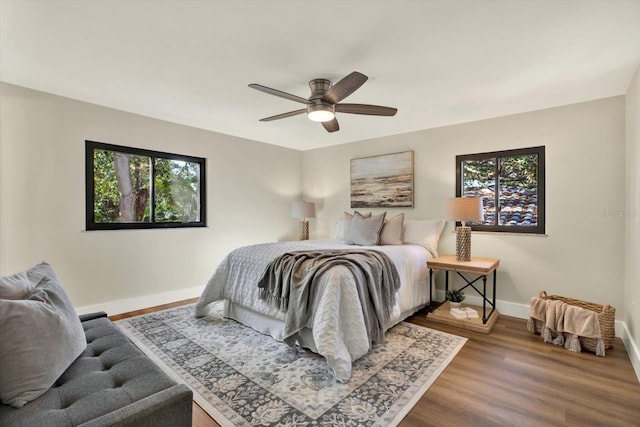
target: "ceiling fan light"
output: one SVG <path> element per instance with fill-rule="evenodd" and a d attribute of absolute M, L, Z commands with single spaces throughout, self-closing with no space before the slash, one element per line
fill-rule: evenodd
<path fill-rule="evenodd" d="M 333 120 L 335 116 L 334 111 L 334 105 L 316 104 L 307 106 L 307 114 L 309 119 L 316 122 L 325 122 Z"/>

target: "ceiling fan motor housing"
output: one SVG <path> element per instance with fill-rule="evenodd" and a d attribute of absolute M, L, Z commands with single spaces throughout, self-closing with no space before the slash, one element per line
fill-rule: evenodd
<path fill-rule="evenodd" d="M 314 79 L 308 82 L 311 90 L 311 95 L 309 99 L 313 100 L 322 98 L 327 91 L 333 86 L 331 81 L 324 79 Z"/>

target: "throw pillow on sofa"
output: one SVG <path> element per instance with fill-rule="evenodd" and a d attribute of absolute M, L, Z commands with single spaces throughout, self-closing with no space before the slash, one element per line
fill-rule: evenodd
<path fill-rule="evenodd" d="M 46 276 L 58 281 L 58 279 L 50 265 L 46 262 L 42 262 L 24 271 L 7 276 L 0 276 L 0 299 L 22 299 L 39 283 L 42 278 Z"/>
<path fill-rule="evenodd" d="M 66 293 L 55 277 L 44 276 L 23 299 L 0 299 L 0 344 L 0 400 L 4 403 L 18 408 L 37 398 L 49 389 L 68 367 L 86 349 L 86 339 L 82 325 Z"/>

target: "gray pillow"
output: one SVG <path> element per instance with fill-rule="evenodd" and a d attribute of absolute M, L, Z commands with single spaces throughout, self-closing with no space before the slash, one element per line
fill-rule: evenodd
<path fill-rule="evenodd" d="M 336 237 L 341 240 L 345 240 L 351 226 L 352 218 L 353 220 L 354 215 L 359 215 L 365 218 L 370 218 L 372 214 L 369 212 L 365 214 L 362 214 L 356 210 L 353 215 L 345 211 L 344 214 L 344 218 L 340 221 L 336 231 Z"/>
<path fill-rule="evenodd" d="M 350 244 L 367 246 L 378 245 L 380 233 L 383 225 L 386 212 L 381 213 L 383 214 L 374 215 L 370 218 L 364 218 L 363 216 L 356 212 L 351 222 L 351 226 L 345 239 L 345 243 Z"/>
<path fill-rule="evenodd" d="M 86 340 L 83 328 L 69 299 L 60 284 L 54 278 L 45 277 L 21 300 L 0 299 L 0 318 L 2 326 L 0 330 L 0 399 L 3 403 L 18 408 L 37 398 L 48 390 L 69 366 L 86 348 Z"/>
<path fill-rule="evenodd" d="M 23 299 L 41 280 L 45 276 L 50 277 L 57 281 L 57 277 L 51 266 L 47 262 L 42 262 L 24 271 L 7 276 L 0 276 L 0 299 Z"/>
<path fill-rule="evenodd" d="M 380 234 L 380 238 L 379 245 L 403 245 L 403 231 L 404 215 L 405 214 L 401 213 L 385 221 L 382 229 Z"/>

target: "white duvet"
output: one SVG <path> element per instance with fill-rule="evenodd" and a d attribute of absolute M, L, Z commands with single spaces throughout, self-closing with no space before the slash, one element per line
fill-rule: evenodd
<path fill-rule="evenodd" d="M 284 314 L 260 299 L 257 284 L 268 264 L 279 255 L 288 251 L 315 249 L 351 249 L 355 248 L 335 240 L 310 240 L 312 241 L 270 243 L 248 246 L 234 250 L 226 256 L 210 279 L 196 306 L 196 317 L 208 314 L 208 306 L 215 301 L 226 300 L 225 314 L 263 333 L 269 334 L 276 339 L 282 340 L 284 325 Z M 369 352 L 369 344 L 361 307 L 353 277 L 346 267 L 339 266 L 331 269 L 320 281 L 319 299 L 314 302 L 312 327 L 301 344 L 325 357 L 337 380 L 343 381 L 350 378 L 352 362 Z M 387 254 L 396 267 L 400 278 L 401 284 L 387 329 L 430 302 L 426 263 L 432 256 L 425 248 L 417 245 L 385 245 L 357 248 L 378 250 Z"/>

